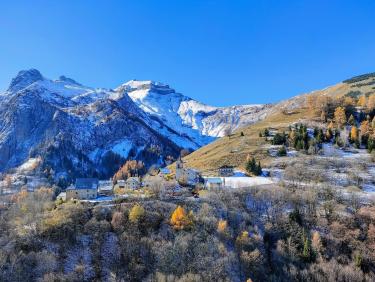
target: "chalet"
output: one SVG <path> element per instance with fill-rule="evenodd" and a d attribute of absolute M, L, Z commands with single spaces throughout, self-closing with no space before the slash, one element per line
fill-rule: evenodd
<path fill-rule="evenodd" d="M 222 166 L 218 168 L 218 172 L 219 176 L 224 177 L 229 177 L 234 175 L 234 168 L 233 166 L 225 165 L 223 166 Z"/>
<path fill-rule="evenodd" d="M 140 188 L 141 184 L 139 177 L 129 177 L 126 181 L 126 186 L 125 186 L 127 189 L 136 190 Z"/>
<path fill-rule="evenodd" d="M 84 200 L 97 198 L 98 192 L 98 187 L 99 183 L 98 179 L 94 178 L 77 178 L 74 186 L 69 186 L 66 190 L 66 200 L 75 199 Z"/>

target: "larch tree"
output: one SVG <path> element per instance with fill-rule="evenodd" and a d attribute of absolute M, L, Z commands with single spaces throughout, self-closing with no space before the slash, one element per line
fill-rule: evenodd
<path fill-rule="evenodd" d="M 180 206 L 177 206 L 177 207 L 172 214 L 170 222 L 174 229 L 180 230 L 190 228 L 192 225 L 192 219 L 190 214 L 187 214 L 184 208 Z"/>
<path fill-rule="evenodd" d="M 345 125 L 346 121 L 346 116 L 345 111 L 343 107 L 337 107 L 334 113 L 334 115 L 335 121 L 340 128 Z"/>
<path fill-rule="evenodd" d="M 359 97 L 357 104 L 359 107 L 366 107 L 367 100 L 365 95 L 363 95 Z"/>
<path fill-rule="evenodd" d="M 356 126 L 352 126 L 351 128 L 350 137 L 351 142 L 357 142 L 358 140 L 358 130 Z"/>
<path fill-rule="evenodd" d="M 371 94 L 373 95 L 369 96 L 367 104 L 367 108 L 370 112 L 371 111 L 375 110 L 375 94 Z"/>
<path fill-rule="evenodd" d="M 361 135 L 368 135 L 370 130 L 369 122 L 368 120 L 364 120 L 364 122 L 363 120 L 360 126 Z"/>

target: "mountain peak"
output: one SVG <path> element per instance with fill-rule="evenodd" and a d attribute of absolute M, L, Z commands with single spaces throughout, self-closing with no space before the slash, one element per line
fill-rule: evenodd
<path fill-rule="evenodd" d="M 115 89 L 118 91 L 123 91 L 130 92 L 140 90 L 147 90 L 151 92 L 162 94 L 166 94 L 175 93 L 175 90 L 173 89 L 167 84 L 150 80 L 137 80 L 133 79 L 123 84 L 117 88 Z"/>
<path fill-rule="evenodd" d="M 83 85 L 79 83 L 73 79 L 65 76 L 64 75 L 60 75 L 62 76 L 59 76 L 58 81 L 62 81 L 67 82 L 71 84 L 75 84 L 76 85 L 81 86 Z"/>
<path fill-rule="evenodd" d="M 17 75 L 12 80 L 7 91 L 10 92 L 16 92 L 28 86 L 37 81 L 42 80 L 44 79 L 40 72 L 36 69 L 31 69 L 27 70 L 23 70 L 19 71 Z"/>

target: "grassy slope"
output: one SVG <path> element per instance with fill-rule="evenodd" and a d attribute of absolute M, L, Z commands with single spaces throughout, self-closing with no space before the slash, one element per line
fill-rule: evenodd
<path fill-rule="evenodd" d="M 276 104 L 267 118 L 255 124 L 240 129 L 229 137 L 223 137 L 208 145 L 201 148 L 184 158 L 187 166 L 198 169 L 205 174 L 214 174 L 219 166 L 226 164 L 233 165 L 240 169 L 244 169 L 244 165 L 247 155 L 255 156 L 257 160 L 260 160 L 263 166 L 267 166 L 271 159 L 268 155 L 266 146 L 270 142 L 266 142 L 264 138 L 259 137 L 259 132 L 270 127 L 277 129 L 281 132 L 287 129 L 290 124 L 305 120 L 313 120 L 313 114 L 305 107 L 307 95 L 322 96 L 340 97 L 351 91 L 355 91 L 359 90 L 363 93 L 375 92 L 373 86 L 367 86 L 353 87 L 354 84 L 340 83 L 331 87 L 321 90 L 298 96 Z M 245 134 L 241 137 L 241 130 Z M 174 164 L 170 167 L 174 170 Z M 365 81 L 371 81 L 371 79 Z"/>

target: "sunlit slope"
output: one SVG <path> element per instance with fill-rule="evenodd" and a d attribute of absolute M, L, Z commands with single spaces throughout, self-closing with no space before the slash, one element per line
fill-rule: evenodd
<path fill-rule="evenodd" d="M 230 136 L 224 137 L 208 145 L 201 148 L 187 156 L 184 159 L 188 167 L 196 168 L 207 174 L 213 173 L 222 165 L 232 165 L 243 170 L 247 155 L 249 154 L 261 162 L 263 166 L 267 166 L 271 158 L 266 151 L 269 144 L 264 137 L 259 137 L 259 133 L 266 128 L 272 128 L 281 132 L 288 129 L 289 125 L 298 122 L 313 122 L 317 119 L 312 112 L 307 106 L 307 97 L 317 98 L 320 96 L 329 96 L 333 98 L 340 98 L 350 93 L 373 94 L 375 91 L 375 75 L 369 78 L 361 79 L 340 83 L 333 86 L 306 94 L 300 95 L 276 104 L 265 119 L 249 126 L 240 129 Z"/>

